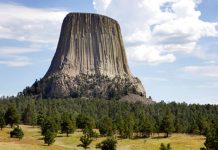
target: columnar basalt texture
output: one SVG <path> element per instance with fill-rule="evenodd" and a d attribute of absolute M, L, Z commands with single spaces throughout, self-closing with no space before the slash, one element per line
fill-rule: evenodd
<path fill-rule="evenodd" d="M 128 65 L 120 28 L 118 22 L 113 19 L 102 15 L 85 13 L 69 13 L 64 19 L 56 52 L 51 63 L 50 67 L 44 77 L 38 82 L 37 86 L 40 86 L 39 91 L 43 97 L 49 98 L 56 97 L 66 97 L 70 96 L 75 97 L 79 96 L 86 97 L 98 97 L 111 98 L 115 97 L 120 98 L 131 93 L 144 97 L 146 96 L 145 91 L 139 79 L 132 76 Z"/>

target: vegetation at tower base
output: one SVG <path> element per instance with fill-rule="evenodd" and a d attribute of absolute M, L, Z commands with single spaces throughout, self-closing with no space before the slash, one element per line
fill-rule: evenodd
<path fill-rule="evenodd" d="M 37 119 L 37 123 L 41 128 L 43 136 L 48 129 L 53 133 L 60 133 L 63 126 L 63 122 L 69 118 L 64 119 L 66 112 L 70 114 L 65 116 L 72 118 L 71 119 L 76 121 L 76 126 L 83 129 L 87 127 L 100 129 L 103 136 L 117 133 L 122 138 L 139 138 L 153 136 L 153 133 L 165 133 L 169 132 L 178 133 L 189 133 L 206 135 L 208 144 L 215 141 L 217 136 L 214 131 L 218 126 L 218 105 L 202 105 L 196 104 L 176 103 L 175 102 L 167 103 L 162 102 L 150 105 L 146 105 L 140 102 L 135 103 L 131 103 L 114 100 L 94 99 L 69 98 L 67 99 L 34 99 L 31 97 L 22 97 L 15 97 L 1 98 L 0 103 L 0 110 L 6 119 L 8 110 L 16 108 L 16 110 L 13 116 L 21 115 L 25 114 L 27 109 L 30 105 L 35 108 L 35 115 Z M 20 117 L 19 123 L 31 124 L 31 120 L 27 120 L 22 117 Z M 108 124 L 104 124 L 105 121 Z"/>

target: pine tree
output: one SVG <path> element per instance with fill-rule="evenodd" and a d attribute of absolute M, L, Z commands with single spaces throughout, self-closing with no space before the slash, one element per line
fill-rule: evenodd
<path fill-rule="evenodd" d="M 95 126 L 93 118 L 88 115 L 83 114 L 79 114 L 76 119 L 76 126 L 79 128 L 83 129 L 87 127 L 89 128 L 93 128 Z"/>
<path fill-rule="evenodd" d="M 58 131 L 58 126 L 52 117 L 46 117 L 43 122 L 41 126 L 41 134 L 45 136 L 45 135 L 47 132 L 48 131 L 56 134 Z"/>
<path fill-rule="evenodd" d="M 73 133 L 75 131 L 76 127 L 75 119 L 73 118 L 71 114 L 67 113 L 64 113 L 62 117 L 61 124 L 61 131 L 62 133 L 66 133 L 68 137 L 69 133 Z"/>
<path fill-rule="evenodd" d="M 24 111 L 23 116 L 22 114 L 22 119 L 24 124 L 32 125 L 32 126 L 36 125 L 37 121 L 37 118 L 35 108 L 32 104 L 32 107 L 29 103 Z"/>
<path fill-rule="evenodd" d="M 7 110 L 5 114 L 5 119 L 6 125 L 9 124 L 10 124 L 11 128 L 12 128 L 14 124 L 18 124 L 19 122 L 19 118 L 20 118 L 18 113 L 14 105 L 10 105 Z"/>
<path fill-rule="evenodd" d="M 81 146 L 85 149 L 89 148 L 88 147 L 91 143 L 93 141 L 93 137 L 91 137 L 90 132 L 84 132 L 83 131 L 84 135 L 80 137 L 80 141 L 83 143 L 79 145 Z"/>
<path fill-rule="evenodd" d="M 113 127 L 112 120 L 108 117 L 104 117 L 104 118 L 100 120 L 99 127 L 99 131 L 101 135 L 104 135 L 111 136 L 113 131 Z"/>
<path fill-rule="evenodd" d="M 167 112 L 162 121 L 161 126 L 161 131 L 165 133 L 166 133 L 166 137 L 169 137 L 169 134 L 174 131 L 174 127 L 172 115 L 171 113 Z"/>
<path fill-rule="evenodd" d="M 0 112 L 0 125 L 1 131 L 5 126 L 5 122 L 4 113 Z"/>
<path fill-rule="evenodd" d="M 47 144 L 48 144 L 48 146 L 54 143 L 55 141 L 56 133 L 52 132 L 54 131 L 47 130 L 44 134 L 44 143 Z"/>
<path fill-rule="evenodd" d="M 152 132 L 152 127 L 151 123 L 147 117 L 143 116 L 144 117 L 141 117 L 139 121 L 138 130 L 141 134 L 142 137 L 150 137 L 150 135 Z"/>

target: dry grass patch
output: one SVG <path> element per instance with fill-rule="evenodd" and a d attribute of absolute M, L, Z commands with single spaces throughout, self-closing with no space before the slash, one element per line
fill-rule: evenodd
<path fill-rule="evenodd" d="M 79 130 L 77 130 L 74 134 L 70 134 L 69 137 L 66 137 L 66 134 L 59 134 L 57 135 L 59 136 L 54 139 L 56 140 L 54 144 L 50 146 L 45 145 L 41 135 L 40 130 L 38 127 L 32 128 L 34 127 L 23 125 L 19 126 L 23 129 L 24 133 L 24 138 L 21 140 L 16 139 L 12 138 L 9 137 L 9 132 L 13 129 L 9 128 L 4 128 L 3 131 L 0 131 L 0 150 L 83 150 L 83 148 L 77 146 L 82 143 L 80 143 L 80 137 L 81 137 L 83 133 Z M 170 143 L 173 149 L 174 150 L 199 150 L 201 146 L 202 147 L 205 140 L 206 139 L 202 136 L 197 135 L 179 134 L 174 134 L 169 138 L 159 138 L 137 139 L 118 139 L 118 143 L 117 148 L 119 150 L 159 150 L 160 144 L 162 143 L 166 143 L 164 144 Z M 97 143 L 99 143 L 105 139 L 106 138 L 102 137 L 95 140 L 93 141 L 90 146 L 90 150 L 94 150 Z"/>

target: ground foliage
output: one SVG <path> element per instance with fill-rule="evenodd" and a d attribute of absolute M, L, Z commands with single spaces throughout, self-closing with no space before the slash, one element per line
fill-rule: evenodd
<path fill-rule="evenodd" d="M 34 125 L 39 125 L 43 128 L 52 127 L 53 131 L 61 130 L 61 123 L 63 126 L 63 115 L 67 112 L 70 117 L 71 115 L 72 125 L 76 122 L 77 128 L 83 128 L 90 126 L 93 128 L 101 128 L 102 132 L 102 135 L 110 135 L 118 132 L 123 138 L 142 137 L 148 137 L 152 135 L 152 133 L 161 133 L 165 132 L 167 136 L 174 132 L 177 133 L 190 133 L 207 135 L 210 130 L 211 132 L 211 126 L 216 129 L 218 125 L 218 105 L 203 105 L 195 104 L 177 103 L 173 102 L 169 103 L 161 102 L 150 105 L 146 105 L 139 102 L 135 103 L 121 102 L 117 100 L 91 99 L 76 98 L 54 99 L 35 99 L 31 97 L 19 96 L 17 97 L 2 97 L 0 101 L 0 112 L 6 115 L 10 109 L 12 109 L 14 113 L 18 113 L 14 116 L 22 116 L 20 117 L 14 117 L 20 119 L 18 122 L 16 119 L 15 123 L 17 122 Z M 6 116 L 5 119 L 6 124 L 12 125 L 14 122 L 9 122 Z M 51 124 L 57 124 L 54 128 Z M 75 130 L 73 126 L 71 130 Z"/>

